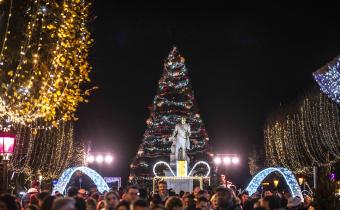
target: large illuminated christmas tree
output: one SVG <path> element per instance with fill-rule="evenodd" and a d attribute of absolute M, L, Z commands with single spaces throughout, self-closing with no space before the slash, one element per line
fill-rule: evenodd
<path fill-rule="evenodd" d="M 191 128 L 190 144 L 191 146 L 187 153 L 190 159 L 191 166 L 197 161 L 202 160 L 210 162 L 210 158 L 208 146 L 209 139 L 204 125 L 195 103 L 194 94 L 188 76 L 188 70 L 185 65 L 185 59 L 179 53 L 176 47 L 174 47 L 164 62 L 164 71 L 159 83 L 157 94 L 154 98 L 152 106 L 150 108 L 150 116 L 146 121 L 147 127 L 143 137 L 142 142 L 134 159 L 131 165 L 130 181 L 144 180 L 153 176 L 153 165 L 157 162 L 161 160 L 169 162 L 172 142 L 169 139 L 176 125 L 181 122 L 181 118 L 185 117 Z"/>

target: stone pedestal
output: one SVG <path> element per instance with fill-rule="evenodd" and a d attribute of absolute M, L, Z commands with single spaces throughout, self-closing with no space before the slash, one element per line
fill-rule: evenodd
<path fill-rule="evenodd" d="M 178 195 L 181 190 L 183 190 L 185 192 L 192 192 L 193 190 L 193 179 L 167 179 L 166 182 L 167 180 L 168 189 L 173 189 Z"/>

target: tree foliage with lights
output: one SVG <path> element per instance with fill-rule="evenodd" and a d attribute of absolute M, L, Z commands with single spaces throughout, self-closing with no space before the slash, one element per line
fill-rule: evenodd
<path fill-rule="evenodd" d="M 1 28 L 0 51 L 0 115 L 2 130 L 10 130 L 12 125 L 19 124 L 31 127 L 35 124 L 35 129 L 41 129 L 57 127 L 60 122 L 75 119 L 74 113 L 79 103 L 86 101 L 85 96 L 89 94 L 90 89 L 82 90 L 90 80 L 89 75 L 91 68 L 87 60 L 89 47 L 93 43 L 87 28 L 89 3 L 84 0 L 60 0 L 56 1 L 44 0 L 21 1 L 5 0 L 1 5 L 0 11 L 5 11 L 1 21 L 5 25 Z"/>
<path fill-rule="evenodd" d="M 333 100 L 337 103 L 340 104 L 340 56 L 339 56 L 335 58 L 329 63 L 313 73 L 314 78 L 317 82 L 319 85 L 321 90 Z"/>
<path fill-rule="evenodd" d="M 135 158 L 130 166 L 131 170 L 130 179 L 153 177 L 152 168 L 156 162 L 161 160 L 169 162 L 172 142 L 168 140 L 172 133 L 176 124 L 180 123 L 182 117 L 186 118 L 191 127 L 191 134 L 190 138 L 191 144 L 191 148 L 187 153 L 192 163 L 199 160 L 210 160 L 208 145 L 209 139 L 201 117 L 195 104 L 194 94 L 188 76 L 188 70 L 185 65 L 185 59 L 179 53 L 176 47 L 174 47 L 164 62 L 164 70 L 160 80 L 157 93 L 150 108 L 150 116 L 146 121 L 147 127 Z"/>
<path fill-rule="evenodd" d="M 303 173 L 308 174 L 312 173 L 312 168 L 313 164 L 320 166 L 332 165 L 340 161 L 340 107 L 323 93 L 317 90 L 303 97 L 295 110 L 287 112 L 281 111 L 280 115 L 269 119 L 264 132 L 265 136 L 265 147 L 267 163 L 272 166 L 283 166 L 292 170 L 297 173 Z"/>

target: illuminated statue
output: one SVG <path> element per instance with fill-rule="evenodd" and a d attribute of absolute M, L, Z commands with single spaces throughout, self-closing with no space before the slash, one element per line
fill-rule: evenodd
<path fill-rule="evenodd" d="M 181 123 L 176 125 L 172 135 L 169 139 L 171 141 L 173 141 L 172 152 L 173 153 L 175 153 L 175 160 L 187 160 L 188 162 L 188 158 L 186 154 L 186 149 L 190 149 L 190 140 L 189 138 L 191 134 L 190 125 L 186 123 L 186 118 L 182 117 L 181 122 Z"/>

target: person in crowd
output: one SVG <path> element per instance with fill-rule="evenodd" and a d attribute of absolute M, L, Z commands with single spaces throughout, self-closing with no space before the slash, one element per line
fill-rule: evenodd
<path fill-rule="evenodd" d="M 86 199 L 86 190 L 82 188 L 78 190 L 78 192 L 77 196 L 81 198 Z"/>
<path fill-rule="evenodd" d="M 197 199 L 198 194 L 201 190 L 202 189 L 198 186 L 196 186 L 195 188 L 194 186 L 193 193 L 195 200 Z"/>
<path fill-rule="evenodd" d="M 315 208 L 313 206 L 312 202 L 312 198 L 310 196 L 306 195 L 305 197 L 304 195 L 304 203 L 303 205 L 305 210 L 315 210 Z"/>
<path fill-rule="evenodd" d="M 40 210 L 38 209 L 40 208 L 35 205 L 29 205 L 24 209 L 27 210 Z"/>
<path fill-rule="evenodd" d="M 199 199 L 197 198 L 204 197 L 209 200 L 210 200 L 210 193 L 209 195 L 208 191 L 204 190 L 200 190 L 197 194 L 196 199 L 197 200 Z"/>
<path fill-rule="evenodd" d="M 263 205 L 262 207 L 266 210 L 283 210 L 285 209 L 281 208 L 281 200 L 278 196 L 272 195 L 271 196 L 267 196 L 263 198 L 263 202 L 262 205 Z"/>
<path fill-rule="evenodd" d="M 233 202 L 233 194 L 232 190 L 228 188 L 221 187 L 216 190 L 216 196 L 217 202 L 215 210 L 240 210 L 241 208 L 241 207 Z"/>
<path fill-rule="evenodd" d="M 97 203 L 99 200 L 99 198 L 100 196 L 98 192 L 95 192 L 91 194 L 91 196 Z"/>
<path fill-rule="evenodd" d="M 41 209 L 44 200 L 46 197 L 50 196 L 50 193 L 45 191 L 44 191 L 40 193 L 39 193 L 37 197 L 38 199 L 38 205 Z"/>
<path fill-rule="evenodd" d="M 212 196 L 210 200 L 211 205 L 211 209 L 216 209 L 217 207 L 217 201 L 216 194 L 212 195 Z"/>
<path fill-rule="evenodd" d="M 120 201 L 116 207 L 115 210 L 130 210 L 130 206 L 129 202 L 125 201 Z"/>
<path fill-rule="evenodd" d="M 74 187 L 69 187 L 67 192 L 67 196 L 71 198 L 76 198 L 78 194 L 78 189 Z"/>
<path fill-rule="evenodd" d="M 149 210 L 148 202 L 142 199 L 138 199 L 134 201 L 132 205 L 132 210 Z"/>
<path fill-rule="evenodd" d="M 130 186 L 129 188 L 128 186 L 127 193 L 127 194 L 125 198 L 128 202 L 133 203 L 138 199 L 139 199 L 139 188 L 135 186 Z"/>
<path fill-rule="evenodd" d="M 181 199 L 175 196 L 172 196 L 168 198 L 165 204 L 165 208 L 168 210 L 183 210 L 183 204 Z"/>
<path fill-rule="evenodd" d="M 168 210 L 162 205 L 157 205 L 152 208 L 150 209 L 153 210 Z"/>
<path fill-rule="evenodd" d="M 273 194 L 270 190 L 266 190 L 265 192 L 264 190 L 263 197 L 272 196 Z"/>
<path fill-rule="evenodd" d="M 52 210 L 76 210 L 75 205 L 75 200 L 72 198 L 56 198 L 52 206 Z"/>
<path fill-rule="evenodd" d="M 195 204 L 194 195 L 189 193 L 185 193 L 182 199 L 183 204 L 183 208 L 187 210 L 192 210 L 196 208 Z"/>
<path fill-rule="evenodd" d="M 114 210 L 118 204 L 119 202 L 119 195 L 115 192 L 111 191 L 111 192 L 106 193 L 104 197 L 105 203 L 105 210 Z"/>
<path fill-rule="evenodd" d="M 29 205 L 32 205 L 39 206 L 39 201 L 37 195 L 33 194 L 30 196 L 30 200 Z"/>
<path fill-rule="evenodd" d="M 96 210 L 96 200 L 91 197 L 90 197 L 86 199 L 86 210 Z"/>
<path fill-rule="evenodd" d="M 162 180 L 158 182 L 158 194 L 154 195 L 156 196 L 158 195 L 160 199 L 164 206 L 166 200 L 169 196 L 169 190 L 168 192 L 167 182 L 163 180 Z"/>
<path fill-rule="evenodd" d="M 56 198 L 56 196 L 53 196 L 49 195 L 43 199 L 42 206 L 41 204 L 40 210 L 50 210 L 52 209 L 52 205 L 53 203 Z"/>
<path fill-rule="evenodd" d="M 210 204 L 208 199 L 207 198 L 202 196 L 203 197 L 199 197 L 197 200 L 196 205 L 196 209 L 203 210 L 210 210 Z"/>
<path fill-rule="evenodd" d="M 17 205 L 15 201 L 15 197 L 11 196 L 13 195 L 7 194 L 3 194 L 1 195 L 0 196 L 0 210 L 20 210 L 17 207 Z"/>
<path fill-rule="evenodd" d="M 289 210 L 302 210 L 303 208 L 303 202 L 301 198 L 297 196 L 296 197 L 292 198 L 294 197 L 290 197 L 288 200 L 287 207 Z"/>
<path fill-rule="evenodd" d="M 241 205 L 244 206 L 244 205 L 249 199 L 249 193 L 247 191 L 243 191 L 239 196 L 239 197 L 241 201 Z"/>
<path fill-rule="evenodd" d="M 75 206 L 76 210 L 86 210 L 86 203 L 84 199 L 80 197 L 76 197 L 75 200 Z"/>

